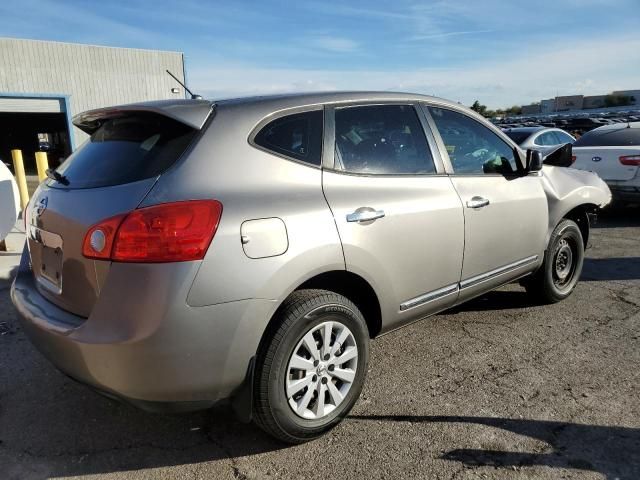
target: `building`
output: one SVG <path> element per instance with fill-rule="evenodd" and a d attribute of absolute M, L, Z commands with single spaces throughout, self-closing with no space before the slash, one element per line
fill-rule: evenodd
<path fill-rule="evenodd" d="M 584 96 L 580 95 L 573 95 L 569 96 L 559 96 L 555 98 L 555 111 L 564 111 L 577 110 L 582 109 L 583 101 Z"/>
<path fill-rule="evenodd" d="M 553 99 L 547 99 L 541 100 L 540 105 L 541 109 L 541 113 L 546 114 L 551 113 L 555 111 L 555 98 L 551 98 Z"/>
<path fill-rule="evenodd" d="M 607 95 L 595 95 L 591 96 L 583 96 L 583 109 L 589 109 L 602 108 L 606 106 L 605 101 Z"/>
<path fill-rule="evenodd" d="M 631 97 L 631 105 L 640 105 L 640 90 L 624 90 L 620 91 L 616 91 L 612 92 L 612 95 L 617 96 L 626 96 Z"/>
<path fill-rule="evenodd" d="M 521 114 L 524 115 L 528 115 L 537 114 L 541 113 L 541 105 L 539 104 L 532 104 L 530 105 L 526 105 L 522 106 L 522 110 Z"/>
<path fill-rule="evenodd" d="M 71 119 L 76 114 L 89 109 L 120 104 L 159 99 L 184 98 L 183 88 L 166 73 L 167 68 L 184 83 L 185 74 L 183 53 L 177 52 L 146 50 L 7 38 L 0 38 L 0 148 L 0 160 L 11 163 L 10 149 L 22 149 L 27 171 L 35 170 L 34 151 L 48 149 L 51 165 L 55 165 L 70 154 L 74 148 L 87 138 L 86 134 L 72 126 Z"/>

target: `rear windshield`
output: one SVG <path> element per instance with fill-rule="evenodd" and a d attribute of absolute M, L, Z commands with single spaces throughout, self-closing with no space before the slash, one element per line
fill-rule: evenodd
<path fill-rule="evenodd" d="M 91 137 L 58 168 L 57 172 L 66 177 L 68 184 L 65 188 L 92 188 L 124 184 L 156 176 L 170 167 L 184 152 L 198 131 L 183 124 L 159 115 L 142 113 L 107 120 Z"/>
<path fill-rule="evenodd" d="M 600 130 L 600 131 L 594 130 L 587 132 L 578 139 L 574 144 L 575 147 L 594 146 L 629 146 L 640 145 L 640 128 L 630 128 L 625 127 L 621 128 Z"/>
<path fill-rule="evenodd" d="M 530 135 L 531 137 L 531 132 L 526 132 L 510 131 L 506 130 L 508 131 L 504 131 L 505 134 L 515 142 L 515 143 L 520 144 L 526 140 Z"/>

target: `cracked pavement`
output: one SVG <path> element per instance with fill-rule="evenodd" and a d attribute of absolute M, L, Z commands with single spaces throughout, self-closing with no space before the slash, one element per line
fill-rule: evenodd
<path fill-rule="evenodd" d="M 515 478 L 640 479 L 640 209 L 609 211 L 593 230 L 582 279 L 571 298 L 552 306 L 533 306 L 519 285 L 509 285 L 467 304 L 396 331 L 373 342 L 367 382 L 361 398 L 347 420 L 327 436 L 296 448 L 278 444 L 253 426 L 237 423 L 227 408 L 186 415 L 154 415 L 102 397 L 66 378 L 40 356 L 25 338 L 9 300 L 8 290 L 0 284 L 0 477 L 8 479 L 75 478 L 109 479 L 190 478 L 243 479 L 266 478 L 373 478 L 511 479 Z"/>

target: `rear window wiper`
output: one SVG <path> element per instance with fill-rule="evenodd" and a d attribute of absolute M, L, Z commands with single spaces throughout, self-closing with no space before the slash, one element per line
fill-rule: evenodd
<path fill-rule="evenodd" d="M 69 185 L 69 181 L 67 177 L 54 170 L 50 169 L 47 169 L 45 173 L 46 173 L 47 177 L 60 183 L 64 185 Z"/>

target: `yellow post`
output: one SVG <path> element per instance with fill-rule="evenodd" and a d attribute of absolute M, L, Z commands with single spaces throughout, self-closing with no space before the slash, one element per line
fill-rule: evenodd
<path fill-rule="evenodd" d="M 24 210 L 29 200 L 29 196 L 28 192 L 25 172 L 24 167 L 23 159 L 21 150 L 15 149 L 10 151 L 13 159 L 14 171 L 20 195 L 21 204 L 21 208 Z"/>
<path fill-rule="evenodd" d="M 35 153 L 37 169 L 39 181 L 42 182 L 46 177 L 46 171 L 48 168 L 48 162 L 47 153 L 39 151 Z"/>

